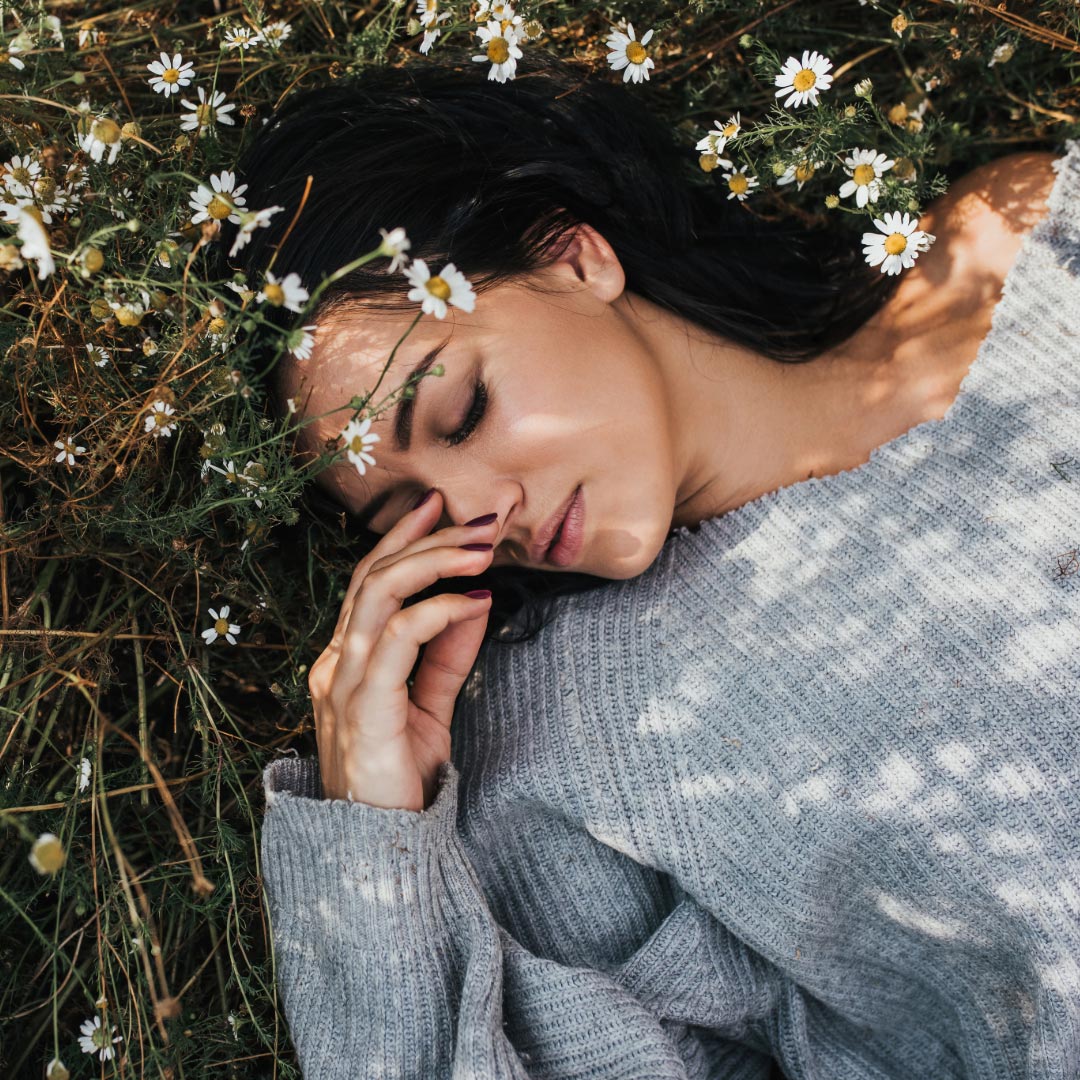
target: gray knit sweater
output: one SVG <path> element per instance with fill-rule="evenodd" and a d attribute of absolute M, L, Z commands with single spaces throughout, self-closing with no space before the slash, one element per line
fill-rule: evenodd
<path fill-rule="evenodd" d="M 282 1002 L 306 1080 L 445 1077 L 764 1080 L 776 1062 L 790 1080 L 993 1080 L 1080 1077 L 1080 264 L 1080 141 L 1066 142 L 1046 215 L 1025 238 L 976 359 L 946 416 L 909 429 L 856 468 L 784 487 L 697 527 L 677 530 L 644 574 L 559 600 L 558 617 L 528 644 L 485 646 L 460 697 L 436 801 L 422 813 L 322 799 L 317 760 L 283 757 L 266 767 L 262 860 Z"/>

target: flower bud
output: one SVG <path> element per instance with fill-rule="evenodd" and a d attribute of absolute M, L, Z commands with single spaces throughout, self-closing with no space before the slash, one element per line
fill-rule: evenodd
<path fill-rule="evenodd" d="M 836 209 L 839 205 L 840 201 L 838 196 L 834 194 L 826 195 L 825 201 L 826 207 L 830 209 Z"/>
<path fill-rule="evenodd" d="M 900 13 L 893 18 L 891 23 L 891 27 L 898 36 L 902 36 L 904 32 L 911 25 L 903 13 Z"/>
<path fill-rule="evenodd" d="M 857 83 L 854 88 L 854 92 L 856 96 L 869 100 L 872 96 L 873 86 L 871 78 L 865 78 Z"/>

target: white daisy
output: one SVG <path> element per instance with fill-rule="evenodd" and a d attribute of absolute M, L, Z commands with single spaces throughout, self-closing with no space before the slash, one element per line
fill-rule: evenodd
<path fill-rule="evenodd" d="M 159 60 L 146 65 L 149 70 L 156 74 L 149 81 L 153 90 L 164 94 L 166 98 L 189 85 L 194 80 L 193 61 L 184 62 L 181 52 L 175 53 L 171 58 L 162 50 Z"/>
<path fill-rule="evenodd" d="M 249 288 L 245 284 L 229 281 L 224 284 L 231 289 L 240 297 L 242 302 L 246 303 L 255 297 L 255 292 Z"/>
<path fill-rule="evenodd" d="M 380 441 L 380 435 L 368 432 L 372 422 L 370 417 L 365 417 L 364 421 L 351 420 L 341 432 L 341 437 L 345 440 L 347 457 L 357 468 L 361 476 L 366 473 L 366 464 L 375 465 L 375 459 L 368 451 L 368 447 Z"/>
<path fill-rule="evenodd" d="M 513 25 L 508 25 L 504 28 L 500 22 L 492 20 L 476 31 L 482 45 L 486 46 L 486 52 L 470 57 L 475 62 L 490 62 L 492 66 L 487 74 L 488 81 L 496 81 L 503 83 L 515 77 L 517 60 L 521 58 L 523 54 L 517 43 L 519 39 Z"/>
<path fill-rule="evenodd" d="M 55 263 L 51 253 L 48 233 L 40 221 L 41 213 L 35 206 L 18 206 L 15 211 L 18 224 L 18 235 L 22 243 L 20 250 L 21 257 L 35 259 L 38 263 L 38 279 L 43 280 L 55 271 Z"/>
<path fill-rule="evenodd" d="M 270 270 L 266 272 L 266 283 L 256 296 L 257 302 L 267 301 L 276 307 L 284 307 L 297 313 L 302 313 L 304 304 L 309 298 L 309 293 L 302 285 L 298 273 L 290 272 L 280 282 Z"/>
<path fill-rule="evenodd" d="M 224 43 L 227 48 L 233 49 L 246 50 L 262 42 L 261 34 L 244 25 L 236 27 L 230 27 L 225 31 Z"/>
<path fill-rule="evenodd" d="M 231 644 L 237 644 L 234 635 L 241 633 L 241 627 L 237 624 L 229 622 L 228 617 L 230 610 L 230 605 L 221 606 L 219 613 L 208 607 L 208 614 L 215 620 L 213 626 L 202 631 L 201 636 L 207 644 L 211 644 L 219 637 L 223 636 Z"/>
<path fill-rule="evenodd" d="M 728 138 L 724 133 L 725 126 L 718 121 L 714 121 L 714 129 L 710 131 L 696 143 L 695 149 L 702 153 L 709 153 L 719 156 L 725 149 Z"/>
<path fill-rule="evenodd" d="M 0 45 L 0 63 L 9 62 L 13 66 L 19 70 L 25 69 L 25 63 L 14 54 L 16 54 L 25 50 L 20 46 L 12 42 L 5 45 Z"/>
<path fill-rule="evenodd" d="M 605 44 L 611 50 L 606 58 L 612 70 L 618 71 L 625 68 L 623 79 L 624 83 L 632 79 L 638 83 L 649 80 L 649 69 L 655 67 L 654 61 L 649 57 L 645 48 L 655 31 L 651 28 L 638 42 L 632 24 L 628 21 L 625 33 L 617 29 L 611 30 Z"/>
<path fill-rule="evenodd" d="M 277 49 L 290 35 L 293 29 L 287 22 L 280 20 L 265 25 L 261 28 L 260 35 L 262 42 L 272 49 Z"/>
<path fill-rule="evenodd" d="M 417 0 L 417 8 L 421 25 L 426 28 L 419 50 L 422 54 L 427 54 L 434 42 L 441 34 L 441 30 L 438 25 L 451 17 L 451 13 L 445 11 L 438 14 L 437 9 L 438 0 Z"/>
<path fill-rule="evenodd" d="M 121 325 L 128 326 L 139 325 L 142 317 L 150 306 L 150 300 L 149 293 L 145 290 L 139 289 L 140 299 L 136 300 L 123 296 L 117 299 L 112 299 L 108 301 L 110 308 L 115 312 L 117 320 Z"/>
<path fill-rule="evenodd" d="M 447 312 L 447 302 L 468 312 L 473 312 L 476 298 L 468 279 L 451 263 L 447 263 L 439 275 L 432 277 L 424 259 L 416 259 L 403 271 L 413 288 L 407 293 L 407 299 L 420 301 L 423 313 L 433 313 L 436 318 L 443 319 Z"/>
<path fill-rule="evenodd" d="M 288 340 L 289 350 L 292 356 L 299 360 L 306 360 L 310 358 L 314 343 L 313 331 L 317 329 L 317 325 L 313 324 L 295 328 L 289 332 Z"/>
<path fill-rule="evenodd" d="M 485 23 L 492 19 L 499 21 L 508 20 L 512 21 L 516 18 L 512 5 L 504 0 L 480 0 L 479 7 L 474 19 L 478 23 Z"/>
<path fill-rule="evenodd" d="M 145 418 L 144 432 L 152 433 L 154 437 L 170 437 L 177 425 L 176 421 L 169 418 L 176 412 L 171 404 L 159 399 L 152 403 Z"/>
<path fill-rule="evenodd" d="M 57 44 L 63 46 L 63 39 L 62 26 L 60 18 L 54 15 L 48 15 L 44 17 L 44 22 L 49 29 L 52 40 Z"/>
<path fill-rule="evenodd" d="M 86 447 L 75 444 L 74 440 L 68 438 L 56 440 L 53 445 L 60 451 L 55 457 L 54 461 L 61 462 L 65 460 L 68 465 L 75 465 L 76 455 L 82 454 L 86 452 Z"/>
<path fill-rule="evenodd" d="M 211 174 L 210 181 L 212 189 L 201 183 L 189 199 L 189 206 L 197 212 L 191 218 L 192 224 L 197 224 L 205 220 L 219 221 L 227 218 L 235 224 L 240 224 L 239 212 L 246 207 L 246 198 L 242 195 L 249 185 L 245 183 L 236 188 L 236 173 L 224 170 L 219 174 Z"/>
<path fill-rule="evenodd" d="M 758 184 L 757 177 L 748 175 L 744 170 L 725 170 L 723 175 L 729 187 L 728 200 L 735 198 L 744 202 L 748 195 Z"/>
<path fill-rule="evenodd" d="M 774 93 L 777 98 L 789 94 L 783 103 L 784 107 L 797 107 L 809 101 L 814 106 L 819 105 L 818 92 L 830 88 L 833 76 L 827 73 L 832 66 L 831 61 L 816 51 L 804 50 L 801 62 L 793 55 L 787 58 L 780 73 L 775 77 L 774 85 L 781 88 Z"/>
<path fill-rule="evenodd" d="M 99 1015 L 95 1015 L 92 1020 L 88 1019 L 83 1022 L 80 1028 L 81 1034 L 78 1041 L 82 1050 L 86 1053 L 91 1054 L 98 1053 L 101 1061 L 107 1060 L 113 1057 L 112 1043 L 122 1041 L 122 1036 L 117 1036 L 110 1041 L 111 1032 L 116 1030 L 115 1025 L 110 1025 L 109 1030 L 104 1029 Z"/>
<path fill-rule="evenodd" d="M 227 98 L 223 91 L 214 91 L 208 102 L 204 88 L 200 85 L 197 89 L 199 104 L 181 98 L 180 104 L 193 112 L 183 117 L 180 126 L 182 130 L 188 131 L 197 130 L 200 138 L 205 136 L 215 124 L 235 125 L 235 120 L 227 114 L 236 108 L 235 103 L 223 104 Z"/>
<path fill-rule="evenodd" d="M 883 219 L 874 219 L 874 224 L 880 232 L 866 232 L 862 234 L 863 251 L 867 264 L 871 266 L 881 265 L 881 272 L 896 276 L 904 269 L 912 266 L 920 253 L 928 250 L 937 237 L 917 228 L 918 219 L 910 218 L 908 213 L 886 212 Z"/>
<path fill-rule="evenodd" d="M 41 173 L 41 164 L 28 154 L 21 156 L 17 155 L 0 165 L 3 171 L 2 178 L 4 186 L 11 190 L 15 184 L 20 186 L 16 190 L 25 190 L 29 192 Z"/>
<path fill-rule="evenodd" d="M 382 228 L 378 229 L 383 238 L 379 250 L 380 254 L 390 257 L 392 260 L 388 268 L 389 272 L 393 273 L 403 265 L 406 258 L 405 252 L 411 247 L 411 242 L 408 238 L 404 227 L 397 227 L 389 232 Z"/>
<path fill-rule="evenodd" d="M 88 132 L 78 138 L 78 142 L 81 149 L 88 153 L 94 161 L 100 163 L 106 150 L 110 151 L 107 163 L 111 165 L 115 160 L 121 145 L 121 128 L 114 120 L 102 114 L 93 121 Z"/>
<path fill-rule="evenodd" d="M 83 791 L 89 786 L 91 774 L 91 763 L 88 758 L 84 757 L 80 760 L 79 769 L 79 777 L 78 790 Z"/>
<path fill-rule="evenodd" d="M 88 22 L 80 27 L 77 36 L 77 44 L 79 49 L 85 48 L 87 44 L 98 44 L 102 32 L 94 28 Z"/>
<path fill-rule="evenodd" d="M 269 226 L 271 217 L 285 208 L 279 204 L 256 211 L 246 210 L 240 211 L 240 226 L 229 253 L 229 257 L 233 256 L 246 245 L 256 228 Z"/>
<path fill-rule="evenodd" d="M 810 161 L 808 158 L 789 164 L 786 170 L 777 180 L 777 184 L 781 186 L 796 182 L 798 191 L 802 189 L 803 185 L 812 178 L 816 170 L 826 163 L 822 160 Z"/>
<path fill-rule="evenodd" d="M 845 170 L 851 178 L 842 185 L 838 193 L 842 199 L 855 192 L 857 205 L 861 208 L 866 206 L 868 202 L 876 202 L 882 189 L 880 177 L 895 164 L 894 160 L 872 149 L 857 149 L 844 160 Z"/>
<path fill-rule="evenodd" d="M 40 834 L 32 846 L 28 859 L 39 874 L 55 874 L 64 864 L 66 856 L 62 843 L 58 837 L 50 832 Z"/>

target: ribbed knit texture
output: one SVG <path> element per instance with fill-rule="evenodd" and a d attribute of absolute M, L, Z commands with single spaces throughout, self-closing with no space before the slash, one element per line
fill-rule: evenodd
<path fill-rule="evenodd" d="M 1068 553 L 1080 546 L 1080 141 L 1067 141 L 1045 216 L 1024 239 L 978 354 L 945 418 L 916 425 L 849 471 L 792 484 L 671 537 L 644 574 L 559 601 L 558 617 L 528 644 L 485 647 L 459 700 L 436 800 L 423 814 L 322 798 L 317 759 L 280 758 L 266 768 L 262 858 L 283 1005 L 307 1080 L 457 1077 L 766 1080 L 773 1058 L 791 1080 L 1076 1080 L 1080 1071 L 1080 575 Z"/>

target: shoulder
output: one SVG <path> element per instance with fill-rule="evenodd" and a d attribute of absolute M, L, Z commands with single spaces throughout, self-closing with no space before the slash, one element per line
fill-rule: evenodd
<path fill-rule="evenodd" d="M 1026 235 L 1048 211 L 1048 198 L 1057 175 L 1052 166 L 1060 155 L 1049 151 L 1026 151 L 1006 155 L 976 167 L 953 182 L 947 191 L 930 205 L 919 226 L 933 233 L 948 251 L 958 270 L 979 268 L 1004 279 Z"/>

